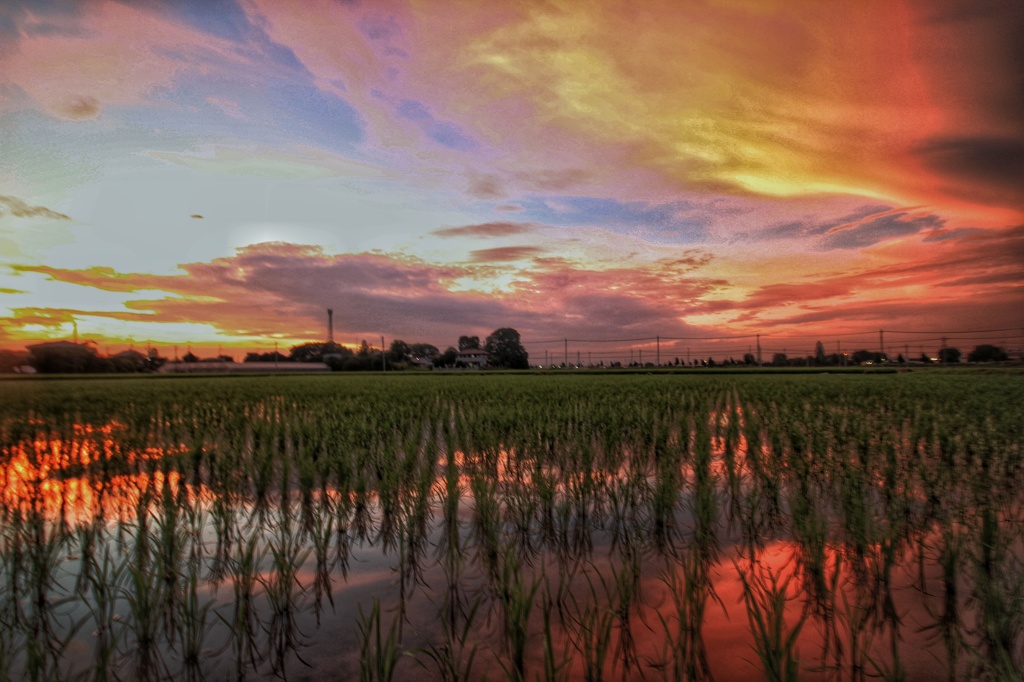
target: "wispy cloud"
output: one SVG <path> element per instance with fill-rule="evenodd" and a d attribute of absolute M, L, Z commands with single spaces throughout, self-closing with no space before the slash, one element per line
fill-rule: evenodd
<path fill-rule="evenodd" d="M 533 246 L 509 246 L 470 251 L 471 261 L 481 263 L 488 262 L 517 261 L 526 259 L 541 255 L 545 253 L 544 249 Z"/>
<path fill-rule="evenodd" d="M 0 196 L 0 203 L 3 207 L 0 211 L 0 217 L 6 212 L 14 217 L 23 218 L 45 218 L 64 221 L 71 220 L 69 216 L 43 206 L 32 205 L 17 197 L 9 196 Z"/>
<path fill-rule="evenodd" d="M 536 227 L 533 223 L 510 222 L 491 222 L 478 224 L 434 230 L 431 234 L 441 237 L 501 237 L 519 235 L 534 231 Z"/>

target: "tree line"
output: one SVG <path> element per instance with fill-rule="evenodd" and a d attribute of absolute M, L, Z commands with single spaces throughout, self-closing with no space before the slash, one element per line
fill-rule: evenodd
<path fill-rule="evenodd" d="M 523 346 L 519 332 L 512 328 L 499 328 L 482 340 L 477 336 L 460 336 L 456 343 L 443 351 L 430 343 L 409 343 L 400 339 L 394 339 L 386 350 L 369 346 L 365 339 L 355 351 L 337 343 L 321 342 L 303 343 L 290 348 L 287 354 L 276 351 L 247 354 L 242 362 L 322 362 L 334 371 L 387 371 L 421 368 L 457 368 L 471 366 L 466 354 L 474 350 L 485 353 L 487 367 L 507 369 L 529 369 L 529 356 Z M 170 361 L 150 348 L 146 354 L 133 350 L 123 351 L 111 356 L 101 356 L 93 343 L 58 342 L 34 345 L 23 351 L 0 350 L 0 373 L 16 372 L 28 367 L 39 373 L 97 373 L 154 372 Z M 826 353 L 822 343 L 818 342 L 814 355 L 791 357 L 784 353 L 775 353 L 761 361 L 752 353 L 745 354 L 741 360 L 708 358 L 667 362 L 667 366 L 717 367 L 766 365 L 775 366 L 834 366 L 890 363 L 955 364 L 963 361 L 964 356 L 959 348 L 941 347 L 934 356 L 906 357 L 901 353 L 893 361 L 884 353 L 862 349 L 849 354 Z M 1003 347 L 981 343 L 966 355 L 966 361 L 973 363 L 1009 361 L 1009 355 Z M 202 359 L 190 351 L 181 359 L 185 362 L 235 362 L 229 354 Z M 622 363 L 614 362 L 608 367 L 621 367 Z M 644 367 L 653 367 L 654 363 L 647 362 Z"/>
<path fill-rule="evenodd" d="M 278 353 L 248 354 L 244 361 L 323 362 L 334 371 L 358 371 L 403 370 L 414 368 L 457 368 L 470 366 L 459 353 L 476 350 L 487 354 L 486 365 L 493 368 L 510 369 L 527 369 L 529 365 L 528 354 L 522 345 L 520 333 L 512 328 L 499 328 L 493 332 L 481 343 L 479 336 L 460 336 L 456 346 L 449 346 L 443 351 L 430 343 L 408 343 L 401 339 L 394 339 L 387 350 L 371 348 L 364 339 L 358 349 L 354 351 L 338 344 L 315 342 L 302 344 L 291 348 L 288 357 Z"/>

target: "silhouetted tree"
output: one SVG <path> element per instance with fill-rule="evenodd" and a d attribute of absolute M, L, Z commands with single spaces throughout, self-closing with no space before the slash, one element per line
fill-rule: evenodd
<path fill-rule="evenodd" d="M 404 340 L 396 339 L 392 341 L 387 354 L 387 360 L 390 366 L 400 363 L 406 363 L 412 356 L 410 346 Z"/>
<path fill-rule="evenodd" d="M 853 363 L 858 364 L 862 364 L 867 362 L 880 363 L 886 360 L 887 356 L 883 353 L 870 351 L 861 349 L 863 350 L 856 351 L 851 357 Z"/>
<path fill-rule="evenodd" d="M 814 363 L 817 365 L 823 365 L 827 364 L 827 359 L 825 349 L 823 344 L 821 341 L 817 341 L 815 348 Z"/>
<path fill-rule="evenodd" d="M 435 367 L 451 367 L 455 365 L 458 357 L 456 348 L 449 346 L 445 351 L 432 360 Z"/>
<path fill-rule="evenodd" d="M 488 336 L 485 343 L 484 349 L 490 356 L 489 363 L 494 366 L 512 369 L 529 369 L 528 355 L 522 345 L 519 332 L 512 328 L 499 328 Z"/>
<path fill-rule="evenodd" d="M 297 362 L 320 362 L 324 361 L 324 356 L 333 354 L 352 355 L 351 351 L 336 343 L 324 342 L 309 342 L 292 347 L 289 352 L 289 360 Z"/>
<path fill-rule="evenodd" d="M 458 340 L 458 350 L 481 349 L 479 336 L 460 336 Z"/>
<path fill-rule="evenodd" d="M 938 357 L 941 362 L 948 363 L 959 363 L 961 358 L 961 352 L 958 348 L 946 347 L 939 350 Z"/>
<path fill-rule="evenodd" d="M 107 372 L 114 368 L 108 360 L 99 356 L 95 348 L 87 344 L 75 344 L 68 342 L 58 342 L 29 346 L 29 364 L 40 373 L 73 373 L 86 372 L 90 373 Z"/>
<path fill-rule="evenodd" d="M 410 353 L 414 358 L 432 359 L 440 355 L 439 349 L 435 346 L 425 343 L 414 343 L 409 346 Z"/>
<path fill-rule="evenodd" d="M 1006 351 L 1002 348 L 988 344 L 982 344 L 975 347 L 968 356 L 968 360 L 971 362 L 1005 361 L 1009 359 Z"/>
<path fill-rule="evenodd" d="M 774 353 L 772 361 L 772 365 L 777 366 L 786 366 L 788 363 L 788 356 L 784 353 Z"/>

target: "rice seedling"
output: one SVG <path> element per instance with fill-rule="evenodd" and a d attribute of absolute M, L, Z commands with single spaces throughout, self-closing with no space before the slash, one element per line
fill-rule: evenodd
<path fill-rule="evenodd" d="M 360 604 L 356 627 L 360 650 L 359 677 L 360 682 L 391 682 L 402 655 L 399 643 L 398 630 L 400 617 L 394 617 L 386 633 L 383 630 L 380 602 L 375 598 L 368 614 L 364 613 Z"/>
<path fill-rule="evenodd" d="M 792 625 L 786 622 L 786 603 L 792 599 L 789 590 L 792 574 L 782 579 L 769 567 L 753 559 L 745 572 L 737 563 L 736 568 L 742 582 L 744 602 L 754 641 L 754 648 L 760 661 L 764 678 L 773 682 L 794 681 L 800 678 L 801 663 L 798 652 L 798 638 L 808 615 L 804 612 Z"/>

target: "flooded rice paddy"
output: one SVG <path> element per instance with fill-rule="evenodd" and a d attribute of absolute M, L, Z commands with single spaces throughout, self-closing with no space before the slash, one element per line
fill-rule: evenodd
<path fill-rule="evenodd" d="M 0 679 L 587 680 L 858 680 L 1019 679 L 1024 659 L 1024 423 L 1020 374 L 842 376 L 352 376 L 4 382 L 0 396 Z"/>

